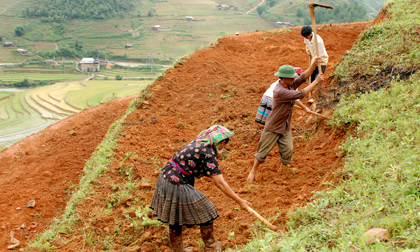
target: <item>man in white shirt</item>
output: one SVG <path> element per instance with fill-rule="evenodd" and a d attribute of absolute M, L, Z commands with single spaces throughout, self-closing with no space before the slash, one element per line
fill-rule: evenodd
<path fill-rule="evenodd" d="M 321 65 L 322 73 L 325 73 L 325 71 L 328 61 L 328 55 L 325 48 L 323 39 L 318 35 L 317 34 L 318 51 L 318 55 L 316 55 L 315 39 L 314 34 L 311 27 L 309 26 L 304 26 L 301 30 L 301 34 L 304 38 L 304 42 L 306 46 L 306 51 L 309 56 L 311 56 L 312 60 L 313 61 L 316 56 L 320 56 L 321 58 Z M 319 73 L 318 68 L 316 68 L 312 74 L 311 77 L 311 82 L 313 82 L 316 78 Z M 318 95 L 321 96 L 321 87 L 322 83 L 320 83 L 318 87 Z M 311 64 L 313 63 L 312 61 Z"/>

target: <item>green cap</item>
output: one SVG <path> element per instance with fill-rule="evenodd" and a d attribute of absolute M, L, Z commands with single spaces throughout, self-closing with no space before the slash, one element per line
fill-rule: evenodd
<path fill-rule="evenodd" d="M 278 77 L 289 78 L 297 78 L 298 76 L 295 71 L 295 70 L 292 66 L 288 65 L 284 65 L 279 68 L 279 70 L 274 75 Z"/>

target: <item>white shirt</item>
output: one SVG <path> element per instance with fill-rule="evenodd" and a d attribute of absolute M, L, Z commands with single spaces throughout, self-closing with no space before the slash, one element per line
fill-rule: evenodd
<path fill-rule="evenodd" d="M 273 93 L 274 87 L 278 84 L 279 80 L 277 80 L 277 81 L 271 84 L 269 88 L 268 88 L 264 94 L 264 96 L 269 96 L 267 97 L 273 98 Z"/>
<path fill-rule="evenodd" d="M 328 61 L 328 55 L 325 48 L 324 43 L 322 38 L 317 34 L 318 50 L 318 55 L 321 56 L 321 61 L 322 59 L 321 65 L 327 65 Z M 312 34 L 312 38 L 310 42 L 308 39 L 304 38 L 304 42 L 306 46 L 306 51 L 311 53 L 312 61 L 313 61 L 316 55 L 315 41 L 315 37 L 313 31 Z"/>

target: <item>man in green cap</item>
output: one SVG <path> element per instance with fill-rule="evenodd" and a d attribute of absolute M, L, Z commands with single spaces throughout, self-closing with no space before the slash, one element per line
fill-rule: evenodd
<path fill-rule="evenodd" d="M 313 88 L 319 84 L 324 78 L 323 73 L 319 74 L 315 80 L 309 85 L 303 89 L 298 91 L 296 89 L 309 78 L 320 62 L 321 64 L 321 57 L 316 57 L 310 67 L 303 73 L 299 77 L 296 73 L 293 67 L 289 65 L 282 65 L 274 75 L 280 78 L 280 80 L 274 88 L 273 95 L 273 107 L 271 112 L 266 121 L 265 126 L 259 141 L 257 152 L 254 156 L 255 156 L 254 164 L 247 179 L 247 183 L 253 183 L 254 181 L 256 170 L 261 163 L 265 162 L 266 157 L 277 142 L 282 164 L 288 165 L 292 163 L 293 146 L 291 130 L 292 118 L 292 112 L 295 100 L 303 98 L 311 92 Z"/>

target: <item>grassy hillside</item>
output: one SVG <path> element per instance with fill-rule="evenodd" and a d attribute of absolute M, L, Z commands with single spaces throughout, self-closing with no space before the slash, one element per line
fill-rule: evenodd
<path fill-rule="evenodd" d="M 420 71 L 420 51 L 419 30 L 420 2 L 411 0 L 386 1 L 387 16 L 382 23 L 367 29 L 334 73 L 340 84 L 353 91 L 361 87 L 369 87 L 377 92 L 355 93 L 344 95 L 337 108 L 332 123 L 338 127 L 354 128 L 354 133 L 342 146 L 342 154 L 345 160 L 345 168 L 336 175 L 343 179 L 340 184 L 334 186 L 332 190 L 318 192 L 313 202 L 289 215 L 290 220 L 288 224 L 290 232 L 281 237 L 274 233 L 256 234 L 259 238 L 248 244 L 242 251 L 337 251 L 417 251 L 420 238 L 420 218 L 418 211 L 420 207 L 419 190 L 420 180 L 418 147 L 420 143 Z M 389 241 L 365 246 L 362 234 L 372 228 L 381 228 L 388 229 L 390 233 Z M 384 81 L 381 87 L 374 84 L 378 82 Z M 390 66 L 393 72 L 387 72 Z"/>
<path fill-rule="evenodd" d="M 357 2 L 362 4 L 365 8 L 369 14 L 371 14 L 375 16 L 379 13 L 385 1 L 383 0 L 356 0 Z"/>
<path fill-rule="evenodd" d="M 262 17 L 272 21 L 290 22 L 296 25 L 307 25 L 311 24 L 310 12 L 308 6 L 308 2 L 314 2 L 332 6 L 335 10 L 325 10 L 321 8 L 315 8 L 315 15 L 317 23 L 336 23 L 351 22 L 372 20 L 379 12 L 385 0 L 369 1 L 326 0 L 314 1 L 309 1 L 299 0 L 295 1 L 281 0 L 273 0 L 265 2 L 264 12 L 260 13 Z M 360 4 L 360 7 L 356 6 Z"/>

